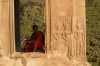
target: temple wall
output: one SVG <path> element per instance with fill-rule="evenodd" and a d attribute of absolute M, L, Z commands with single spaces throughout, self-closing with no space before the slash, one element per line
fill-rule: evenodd
<path fill-rule="evenodd" d="M 0 3 L 1 8 L 0 9 L 1 10 L 0 13 L 1 11 L 0 15 L 1 19 L 0 17 L 1 24 L 0 22 L 0 33 L 1 43 L 3 48 L 5 52 L 5 55 L 8 56 L 9 56 L 10 52 L 10 36 L 9 32 L 10 34 L 9 26 L 9 22 L 10 24 L 9 19 L 9 0 L 0 0 L 1 2 L 0 1 L 1 5 Z"/>
<path fill-rule="evenodd" d="M 47 49 L 47 53 L 43 54 L 35 53 L 19 53 L 15 52 L 15 46 L 14 39 L 16 39 L 12 36 L 14 36 L 14 5 L 13 0 L 0 0 L 0 66 L 36 66 L 92 66 L 87 62 L 86 55 L 86 25 L 85 4 L 85 0 L 46 0 L 46 14 L 47 36 L 48 34 L 47 41 L 48 44 Z"/>

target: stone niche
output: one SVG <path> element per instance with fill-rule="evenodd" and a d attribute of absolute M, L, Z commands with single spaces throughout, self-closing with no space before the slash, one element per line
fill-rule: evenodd
<path fill-rule="evenodd" d="M 14 0 L 0 0 L 0 66 L 36 66 L 92 66 L 87 62 L 86 55 L 86 21 L 85 16 L 86 18 L 85 11 L 85 0 L 45 0 L 46 10 L 45 8 L 46 16 L 46 31 L 47 35 L 46 39 L 47 45 L 47 53 L 42 54 L 42 53 L 31 52 L 26 53 L 18 52 L 15 51 L 15 41 L 14 19 Z"/>

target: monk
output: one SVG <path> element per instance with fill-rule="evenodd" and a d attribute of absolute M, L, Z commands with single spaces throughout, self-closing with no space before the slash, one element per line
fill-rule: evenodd
<path fill-rule="evenodd" d="M 33 28 L 34 31 L 31 36 L 29 40 L 28 44 L 25 45 L 26 52 L 30 52 L 34 51 L 34 52 L 38 49 L 44 49 L 45 47 L 45 37 L 43 33 L 44 32 L 38 31 L 38 26 L 36 25 L 34 25 Z"/>

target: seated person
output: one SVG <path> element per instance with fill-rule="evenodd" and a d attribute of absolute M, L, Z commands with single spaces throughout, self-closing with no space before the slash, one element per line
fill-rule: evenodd
<path fill-rule="evenodd" d="M 34 31 L 31 36 L 29 40 L 29 43 L 28 41 L 24 48 L 26 49 L 26 52 L 32 52 L 32 51 L 36 52 L 37 49 L 41 49 L 44 50 L 45 44 L 45 37 L 43 33 L 44 32 L 38 31 L 38 26 L 36 25 L 34 25 L 33 28 Z"/>

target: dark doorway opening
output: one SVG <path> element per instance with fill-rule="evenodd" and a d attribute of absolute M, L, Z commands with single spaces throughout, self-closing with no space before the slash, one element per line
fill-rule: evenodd
<path fill-rule="evenodd" d="M 40 52 L 44 53 L 45 51 L 45 12 L 44 14 L 45 6 L 45 0 L 14 0 L 14 6 L 15 10 L 14 8 L 15 18 L 15 42 L 16 52 L 34 52 L 34 48 L 36 49 L 35 51 L 36 52 Z M 31 42 L 31 38 L 33 34 L 34 34 L 35 30 L 33 30 L 33 26 L 36 25 L 38 26 L 38 32 L 39 32 L 44 34 L 44 38 L 40 38 L 42 39 L 43 42 L 44 40 L 44 47 L 40 48 L 39 44 L 40 45 L 41 44 L 38 40 L 37 42 L 37 47 L 35 48 L 34 44 L 35 46 L 36 42 L 35 44 L 36 41 L 34 40 L 36 40 L 38 39 L 36 39 L 38 35 L 39 37 L 39 33 L 37 36 L 33 36 L 34 37 L 36 38 L 32 40 L 33 42 L 34 43 L 29 43 Z M 24 47 L 28 44 L 28 47 L 29 45 L 32 49 L 31 51 L 27 51 L 28 49 Z"/>

